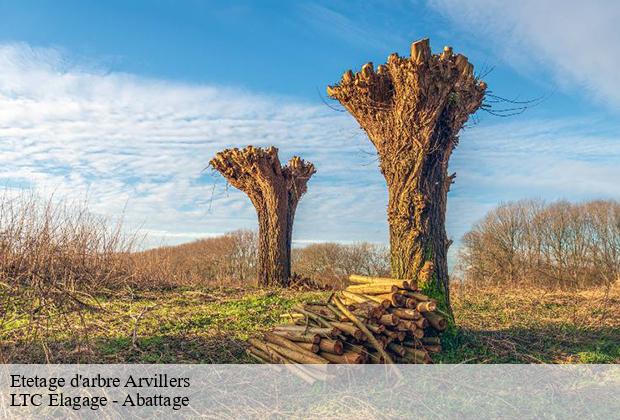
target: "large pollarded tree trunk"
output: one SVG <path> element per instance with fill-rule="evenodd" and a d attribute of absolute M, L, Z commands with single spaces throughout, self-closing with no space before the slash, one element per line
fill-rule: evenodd
<path fill-rule="evenodd" d="M 378 152 L 381 170 L 388 186 L 388 219 L 390 235 L 392 276 L 403 278 L 415 278 L 424 289 L 436 291 L 449 307 L 447 252 L 449 244 L 445 229 L 445 219 L 447 195 L 453 176 L 448 176 L 448 160 L 458 141 L 458 134 L 470 115 L 481 106 L 487 85 L 473 76 L 473 67 L 464 55 L 453 55 L 449 46 L 439 55 L 432 55 L 428 38 L 411 44 L 411 57 L 400 57 L 395 53 L 389 56 L 386 65 L 379 65 L 375 71 L 372 63 L 365 64 L 359 73 L 345 72 L 338 84 L 327 89 L 329 95 L 340 102 L 355 118 L 366 132 Z"/>
<path fill-rule="evenodd" d="M 258 281 L 260 286 L 287 286 L 291 275 L 291 253 L 293 221 L 298 202 L 307 189 L 307 182 L 316 171 L 312 164 L 294 156 L 285 166 L 281 166 L 278 156 L 278 149 L 274 147 L 265 149 L 248 146 L 243 149 L 227 149 L 218 153 L 209 164 L 222 174 L 230 184 L 247 194 L 257 210 L 259 229 Z"/>

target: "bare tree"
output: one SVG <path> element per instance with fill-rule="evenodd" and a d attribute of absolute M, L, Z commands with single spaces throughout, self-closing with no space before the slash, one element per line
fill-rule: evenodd
<path fill-rule="evenodd" d="M 380 168 L 388 187 L 388 219 L 390 235 L 392 276 L 404 278 L 416 278 L 422 286 L 434 289 L 445 298 L 445 302 L 449 308 L 447 250 L 449 243 L 445 229 L 445 220 L 447 193 L 455 175 L 449 176 L 447 172 L 449 158 L 458 141 L 458 134 L 470 115 L 480 108 L 485 94 L 486 84 L 473 75 L 473 66 L 464 55 L 453 55 L 452 48 L 446 47 L 441 54 L 432 55 L 428 38 L 412 43 L 410 58 L 400 57 L 395 53 L 389 56 L 385 65 L 379 65 L 375 71 L 372 63 L 365 64 L 357 74 L 346 71 L 338 84 L 327 88 L 328 95 L 337 100 L 352 114 L 368 135 L 379 155 Z"/>
<path fill-rule="evenodd" d="M 371 276 L 385 276 L 389 274 L 389 259 L 386 247 L 369 243 L 363 242 L 354 244 L 322 243 L 309 245 L 303 248 L 297 248 L 293 250 L 293 268 L 296 273 L 310 278 L 324 284 L 328 284 L 335 287 L 347 286 L 348 276 L 352 274 L 361 274 Z"/>
<path fill-rule="evenodd" d="M 463 246 L 459 253 L 460 270 L 467 281 L 479 285 L 532 285 L 551 288 L 569 289 L 597 286 L 609 286 L 618 280 L 620 275 L 620 203 L 613 201 L 599 201 L 577 204 L 561 201 L 549 204 L 538 201 L 522 201 L 503 204 L 492 210 L 463 237 Z"/>
<path fill-rule="evenodd" d="M 243 149 L 227 149 L 219 153 L 210 161 L 210 165 L 222 174 L 230 184 L 247 194 L 257 211 L 259 227 L 258 268 L 258 283 L 262 286 L 286 286 L 290 279 L 291 250 L 293 222 L 298 202 L 307 189 L 307 182 L 316 171 L 312 164 L 294 156 L 286 166 L 281 166 L 278 156 L 278 149 L 274 147 L 265 149 L 248 146 Z"/>
<path fill-rule="evenodd" d="M 147 250 L 131 255 L 136 266 L 143 267 L 149 274 L 142 276 L 151 284 L 157 281 L 165 282 L 162 286 L 169 284 L 210 286 L 219 285 L 246 285 L 253 282 L 256 278 L 257 269 L 256 265 L 257 255 L 258 236 L 255 231 L 247 230 L 237 230 L 220 236 L 196 240 L 191 242 L 173 246 L 166 246 Z"/>

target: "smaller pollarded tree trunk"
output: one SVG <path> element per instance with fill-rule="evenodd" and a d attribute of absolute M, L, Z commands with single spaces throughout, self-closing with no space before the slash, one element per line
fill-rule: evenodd
<path fill-rule="evenodd" d="M 285 166 L 281 166 L 277 148 L 271 147 L 266 149 L 248 146 L 243 149 L 227 149 L 219 153 L 210 161 L 210 165 L 222 174 L 230 184 L 247 194 L 257 210 L 259 229 L 258 268 L 258 283 L 262 286 L 287 286 L 291 275 L 291 251 L 293 222 L 298 202 L 307 189 L 307 182 L 316 171 L 313 164 L 295 156 Z"/>

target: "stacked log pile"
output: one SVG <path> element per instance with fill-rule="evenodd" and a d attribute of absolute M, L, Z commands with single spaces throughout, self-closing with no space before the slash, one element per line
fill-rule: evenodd
<path fill-rule="evenodd" d="M 288 320 L 287 324 L 276 326 L 272 331 L 265 333 L 262 339 L 254 338 L 249 340 L 248 355 L 263 363 L 322 364 L 335 363 L 357 364 L 366 363 L 432 363 L 431 354 L 441 351 L 440 334 L 448 327 L 445 318 L 437 309 L 437 302 L 420 292 L 413 281 L 352 275 L 350 279 L 352 284 L 345 290 L 334 294 L 325 302 L 308 302 L 294 307 L 292 313 L 284 315 Z"/>

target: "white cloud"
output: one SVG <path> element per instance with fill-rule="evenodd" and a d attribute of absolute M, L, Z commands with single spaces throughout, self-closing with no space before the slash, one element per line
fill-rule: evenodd
<path fill-rule="evenodd" d="M 455 239 L 459 238 L 487 211 L 500 202 L 517 200 L 525 198 L 539 198 L 551 201 L 562 199 L 578 201 L 602 198 L 612 199 L 620 197 L 620 165 L 620 124 L 613 125 L 594 118 L 578 119 L 535 120 L 523 121 L 514 120 L 488 125 L 481 124 L 463 132 L 460 144 L 450 161 L 450 169 L 457 172 L 456 182 L 452 187 L 448 204 L 448 230 Z"/>
<path fill-rule="evenodd" d="M 620 103 L 620 85 L 617 80 L 620 51 L 620 2 L 601 0 L 584 1 L 544 0 L 499 1 L 495 0 L 429 0 L 431 6 L 448 16 L 458 27 L 472 34 L 495 51 L 505 62 L 524 74 L 540 74 L 542 69 L 552 73 L 558 85 L 562 87 L 577 86 L 585 91 L 587 96 L 591 95 L 616 109 Z"/>
<path fill-rule="evenodd" d="M 0 184 L 35 188 L 40 192 L 88 200 L 91 210 L 114 217 L 124 211 L 126 222 L 150 234 L 153 245 L 186 241 L 241 228 L 255 228 L 257 219 L 248 198 L 233 188 L 226 189 L 224 180 L 203 171 L 209 159 L 221 148 L 251 144 L 278 146 L 284 159 L 296 153 L 316 163 L 318 170 L 298 210 L 295 232 L 296 244 L 320 241 L 387 241 L 385 187 L 373 156 L 367 154 L 372 148 L 350 116 L 332 111 L 322 104 L 312 105 L 227 88 L 174 83 L 76 66 L 55 50 L 33 49 L 26 45 L 0 45 Z M 489 126 L 485 122 L 465 132 L 449 167 L 458 175 L 449 199 L 448 232 L 456 240 L 489 208 L 500 201 L 534 196 L 574 199 L 620 196 L 618 161 L 620 157 L 618 126 L 602 133 L 599 122 L 588 118 L 581 121 L 528 121 L 513 119 Z"/>
<path fill-rule="evenodd" d="M 224 180 L 204 170 L 210 158 L 222 148 L 252 144 L 260 146 L 277 145 L 283 161 L 297 153 L 316 164 L 320 172 L 310 181 L 309 192 L 299 207 L 296 238 L 309 236 L 334 240 L 373 240 L 377 231 L 385 232 L 381 205 L 369 212 L 368 207 L 385 200 L 378 171 L 362 165 L 369 159 L 359 149 L 369 147 L 351 119 L 324 106 L 296 103 L 284 98 L 263 96 L 228 88 L 174 83 L 76 66 L 56 50 L 19 45 L 0 45 L 0 183 L 35 187 L 39 192 L 82 198 L 87 195 L 92 210 L 105 215 L 116 215 L 126 208 L 125 217 L 130 226 L 140 226 L 154 238 L 152 243 L 175 242 L 256 225 L 254 210 L 246 196 L 232 188 L 226 189 Z M 346 226 L 357 223 L 379 225 L 374 231 L 358 230 L 347 231 Z"/>

